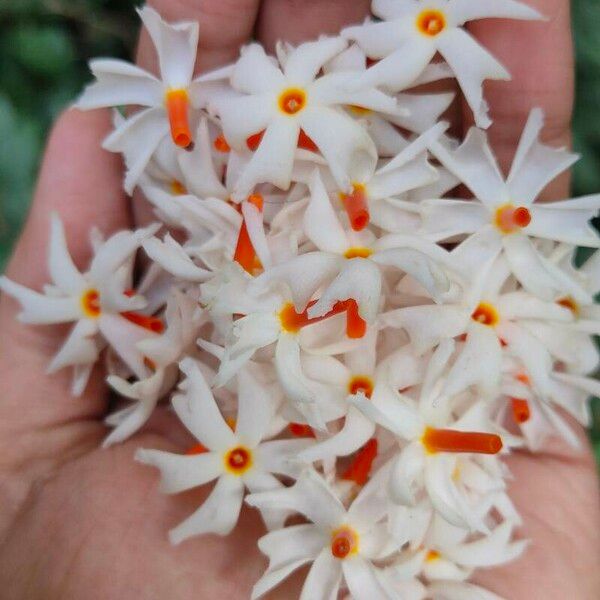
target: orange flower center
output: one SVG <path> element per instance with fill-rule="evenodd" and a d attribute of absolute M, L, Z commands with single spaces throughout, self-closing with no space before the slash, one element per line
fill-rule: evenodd
<path fill-rule="evenodd" d="M 370 248 L 364 247 L 360 247 L 352 247 L 347 250 L 344 254 L 345 258 L 349 259 L 358 258 L 367 258 L 371 256 L 373 252 Z"/>
<path fill-rule="evenodd" d="M 441 33 L 446 28 L 446 17 L 442 11 L 429 9 L 421 12 L 417 17 L 417 28 L 422 34 L 433 37 Z"/>
<path fill-rule="evenodd" d="M 82 295 L 81 299 L 81 303 L 82 309 L 85 315 L 89 318 L 95 318 L 99 317 L 101 313 L 100 298 L 99 291 L 92 289 L 87 291 Z"/>
<path fill-rule="evenodd" d="M 499 435 L 483 432 L 469 432 L 447 429 L 438 429 L 427 427 L 422 437 L 421 441 L 428 452 L 432 454 L 440 452 L 459 453 L 496 454 L 503 448 L 502 440 Z"/>
<path fill-rule="evenodd" d="M 511 204 L 505 204 L 496 209 L 494 220 L 495 224 L 502 233 L 507 234 L 513 233 L 528 226 L 531 221 L 531 214 L 528 208 L 524 207 L 525 206 L 516 207 Z"/>
<path fill-rule="evenodd" d="M 441 556 L 439 552 L 435 550 L 429 550 L 427 553 L 425 558 L 426 562 L 431 562 L 440 559 Z"/>
<path fill-rule="evenodd" d="M 134 312 L 124 312 L 120 314 L 129 321 L 143 328 L 158 334 L 164 333 L 164 324 L 161 319 L 153 316 L 150 316 Z"/>
<path fill-rule="evenodd" d="M 235 475 L 241 475 L 247 471 L 252 465 L 252 452 L 243 446 L 239 446 L 226 453 L 225 458 L 225 466 L 229 472 Z"/>
<path fill-rule="evenodd" d="M 373 113 L 373 110 L 368 108 L 363 107 L 358 105 L 348 105 L 347 108 L 353 113 L 358 116 L 363 116 L 368 115 Z"/>
<path fill-rule="evenodd" d="M 354 231 L 361 231 L 369 224 L 370 218 L 368 207 L 368 199 L 365 185 L 360 183 L 353 183 L 353 191 L 349 194 L 340 193 L 340 198 L 347 213 L 351 226 Z"/>
<path fill-rule="evenodd" d="M 305 108 L 307 100 L 306 92 L 300 88 L 291 88 L 284 91 L 279 97 L 278 102 L 280 110 L 285 114 L 290 115 L 294 115 L 296 114 Z"/>
<path fill-rule="evenodd" d="M 568 309 L 572 312 L 574 316 L 579 316 L 579 305 L 572 297 L 568 296 L 556 300 L 556 303 L 561 306 Z"/>
<path fill-rule="evenodd" d="M 358 544 L 359 536 L 352 528 L 345 526 L 332 532 L 331 539 L 331 552 L 333 556 L 339 559 L 344 559 L 350 555 L 358 553 Z"/>
<path fill-rule="evenodd" d="M 172 139 L 176 145 L 187 150 L 193 150 L 193 143 L 188 114 L 189 110 L 189 97 L 186 89 L 174 89 L 167 92 L 165 98 L 166 108 L 169 121 Z"/>
<path fill-rule="evenodd" d="M 352 377 L 348 385 L 348 390 L 350 394 L 356 394 L 361 391 L 367 398 L 371 398 L 374 386 L 373 380 L 370 377 L 362 375 L 359 375 Z"/>
<path fill-rule="evenodd" d="M 171 181 L 170 186 L 170 190 L 172 194 L 177 196 L 181 195 L 185 195 L 188 193 L 186 187 L 179 181 L 175 179 Z"/>
<path fill-rule="evenodd" d="M 499 320 L 499 314 L 496 308 L 491 304 L 485 302 L 481 302 L 477 307 L 470 317 L 477 322 L 487 326 L 493 327 L 498 324 Z"/>

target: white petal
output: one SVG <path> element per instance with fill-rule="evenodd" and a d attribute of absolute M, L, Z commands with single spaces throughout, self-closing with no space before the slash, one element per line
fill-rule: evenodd
<path fill-rule="evenodd" d="M 422 305 L 398 309 L 381 315 L 380 322 L 385 326 L 402 327 L 408 332 L 412 345 L 419 356 L 435 346 L 442 340 L 456 337 L 465 332 L 470 317 L 467 310 L 457 306 Z"/>
<path fill-rule="evenodd" d="M 566 274 L 542 255 L 534 246 L 527 236 L 517 234 L 503 236 L 502 241 L 505 251 L 505 255 L 513 273 L 526 290 L 544 300 L 550 301 L 565 294 L 572 295 L 575 299 L 580 298 L 582 294 L 587 295 L 576 282 L 571 280 Z"/>
<path fill-rule="evenodd" d="M 84 290 L 86 285 L 85 280 L 79 271 L 75 266 L 68 251 L 65 234 L 64 227 L 59 217 L 56 213 L 52 213 L 51 218 L 51 226 L 48 261 L 50 276 L 55 285 L 68 294 L 76 294 L 80 293 Z"/>
<path fill-rule="evenodd" d="M 222 474 L 224 467 L 221 455 L 217 453 L 208 452 L 191 456 L 187 455 L 182 455 L 156 450 L 140 449 L 136 451 L 135 458 L 138 462 L 158 468 L 161 473 L 161 481 L 160 488 L 163 493 L 174 494 L 202 485 L 218 477 Z"/>
<path fill-rule="evenodd" d="M 261 508 L 277 508 L 293 510 L 302 514 L 309 520 L 323 528 L 337 527 L 344 519 L 346 512 L 343 505 L 321 476 L 311 469 L 306 469 L 293 486 L 272 492 L 265 492 L 249 495 L 246 499 L 247 504 Z"/>
<path fill-rule="evenodd" d="M 266 236 L 264 224 L 264 212 L 252 203 L 245 200 L 242 204 L 242 213 L 249 237 L 257 257 L 265 270 L 269 269 L 272 263 L 271 254 L 268 241 Z"/>
<path fill-rule="evenodd" d="M 332 554 L 329 548 L 325 548 L 318 556 L 312 566 L 307 576 L 300 596 L 300 600 L 333 600 L 337 597 L 342 575 L 342 570 L 340 562 Z"/>
<path fill-rule="evenodd" d="M 47 373 L 53 373 L 66 366 L 73 365 L 87 365 L 94 364 L 98 358 L 100 350 L 100 345 L 95 337 L 98 331 L 96 323 L 92 320 L 82 319 L 75 324 L 68 337 L 57 354 L 53 358 L 47 370 Z"/>
<path fill-rule="evenodd" d="M 262 95 L 225 98 L 216 102 L 217 111 L 221 119 L 224 135 L 228 143 L 234 148 L 241 150 L 247 149 L 247 138 L 264 130 L 274 118 L 273 98 L 269 95 L 261 94 Z"/>
<path fill-rule="evenodd" d="M 16 299 L 21 304 L 22 312 L 17 316 L 22 323 L 41 324 L 50 324 L 71 322 L 80 319 L 82 314 L 79 297 L 58 298 L 50 297 L 40 294 L 12 281 L 4 276 L 0 276 L 0 290 Z"/>
<path fill-rule="evenodd" d="M 371 600 L 394 600 L 395 596 L 390 595 L 383 587 L 377 577 L 373 565 L 359 555 L 346 560 L 342 561 L 342 567 L 346 583 L 350 591 L 354 598 L 367 598 Z"/>
<path fill-rule="evenodd" d="M 96 80 L 87 86 L 75 103 L 75 107 L 84 110 L 106 107 L 115 107 L 127 105 L 152 106 L 162 106 L 164 90 L 162 83 L 151 74 L 136 66 L 120 60 L 108 59 L 96 59 L 89 62 L 89 66 Z"/>
<path fill-rule="evenodd" d="M 301 470 L 304 466 L 298 460 L 298 454 L 314 443 L 313 439 L 307 438 L 300 438 L 298 439 L 289 439 L 275 440 L 264 442 L 257 447 L 256 452 L 256 459 L 263 469 L 271 473 L 282 475 L 296 479 L 300 476 Z"/>
<path fill-rule="evenodd" d="M 327 160 L 333 176 L 342 191 L 350 191 L 351 181 L 365 181 L 374 171 L 377 159 L 377 152 L 374 144 L 367 132 L 362 126 L 348 116 L 328 107 L 316 107 L 308 106 L 299 115 L 299 123 L 306 134 L 313 141 Z"/>
<path fill-rule="evenodd" d="M 178 544 L 192 536 L 210 533 L 223 536 L 229 534 L 237 523 L 244 496 L 244 485 L 241 478 L 224 475 L 219 478 L 215 487 L 203 504 L 189 517 L 169 532 L 169 538 L 172 544 Z"/>
<path fill-rule="evenodd" d="M 454 470 L 456 457 L 448 454 L 438 454 L 427 457 L 426 467 L 424 471 L 426 487 L 433 506 L 448 522 L 459 527 L 475 530 L 485 531 L 485 526 L 477 516 L 461 495 L 452 478 Z"/>
<path fill-rule="evenodd" d="M 513 19 L 536 20 L 544 18 L 539 12 L 523 3 L 512 0 L 478 0 L 475 4 L 469 0 L 453 0 L 451 7 L 453 19 L 457 25 L 461 25 L 468 21 L 485 18 L 502 18 Z"/>
<path fill-rule="evenodd" d="M 273 415 L 273 407 L 263 388 L 250 373 L 247 369 L 242 369 L 238 375 L 238 408 L 235 432 L 243 444 L 253 447 L 257 446 L 265 435 Z"/>
<path fill-rule="evenodd" d="M 310 199 L 305 211 L 303 219 L 303 228 L 308 238 L 322 251 L 342 254 L 349 248 L 349 241 L 342 225 L 335 212 L 318 170 L 316 168 L 309 183 Z"/>
<path fill-rule="evenodd" d="M 312 445 L 298 454 L 298 458 L 307 462 L 312 462 L 326 458 L 336 456 L 346 456 L 354 452 L 363 446 L 373 435 L 375 431 L 375 424 L 361 413 L 356 407 L 351 407 L 349 410 L 342 428 L 339 432 L 319 443 Z"/>
<path fill-rule="evenodd" d="M 530 205 L 549 182 L 572 165 L 578 159 L 578 155 L 570 153 L 563 148 L 553 148 L 543 144 L 538 140 L 544 124 L 544 115 L 542 109 L 536 108 L 531 111 L 521 137 L 507 181 L 513 197 L 518 204 Z"/>
<path fill-rule="evenodd" d="M 476 541 L 458 545 L 453 548 L 444 548 L 444 554 L 459 564 L 469 567 L 485 567 L 501 565 L 518 557 L 525 550 L 524 542 L 509 542 L 513 528 L 512 523 L 505 521 L 494 529 L 488 536 Z"/>
<path fill-rule="evenodd" d="M 318 429 L 324 429 L 325 425 L 317 401 L 320 384 L 309 380 L 303 373 L 300 358 L 300 348 L 296 335 L 285 333 L 281 333 L 276 347 L 275 360 L 275 365 L 280 383 L 287 397 L 300 412 L 304 415 L 310 425 Z"/>
<path fill-rule="evenodd" d="M 275 283 L 285 284 L 286 289 L 282 292 L 287 295 L 288 290 L 297 312 L 302 312 L 316 291 L 325 283 L 333 279 L 339 271 L 341 262 L 344 262 L 338 256 L 323 252 L 311 252 L 296 257 L 280 265 L 276 265 L 256 278 L 250 285 L 249 290 L 250 292 L 263 290 Z"/>
<path fill-rule="evenodd" d="M 281 72 L 277 67 L 276 62 L 273 58 L 266 55 L 264 49 L 258 44 L 254 43 L 242 48 L 240 57 L 236 64 L 231 77 L 231 84 L 234 89 L 250 94 L 258 94 L 268 91 L 272 91 L 280 87 L 285 84 L 285 78 Z"/>
<path fill-rule="evenodd" d="M 379 309 L 382 281 L 380 270 L 373 261 L 361 258 L 354 258 L 346 261 L 340 273 L 326 289 L 316 303 L 309 308 L 308 313 L 310 318 L 319 317 L 331 311 L 336 302 L 353 299 L 357 302 L 359 315 L 369 323 L 373 322 Z"/>
<path fill-rule="evenodd" d="M 180 167 L 189 190 L 199 197 L 213 196 L 219 198 L 226 198 L 228 194 L 227 190 L 221 181 L 221 177 L 217 173 L 213 163 L 211 142 L 206 118 L 202 118 L 199 123 L 195 139 L 195 145 L 192 151 L 183 150 L 177 152 L 177 161 Z"/>
<path fill-rule="evenodd" d="M 128 119 L 117 129 L 110 134 L 104 141 L 102 147 L 113 152 L 121 153 L 132 159 L 128 163 L 128 169 L 124 182 L 124 188 L 128 195 L 132 193 L 149 161 L 162 139 L 169 134 L 169 123 L 163 108 L 151 108 L 140 111 Z"/>
<path fill-rule="evenodd" d="M 156 238 L 152 238 L 144 242 L 143 246 L 145 251 L 152 260 L 168 272 L 177 277 L 185 281 L 196 282 L 201 282 L 207 280 L 211 274 L 208 270 L 196 266 L 188 255 L 178 243 L 172 238 L 170 234 L 166 234 L 163 241 Z"/>
<path fill-rule="evenodd" d="M 164 82 L 171 88 L 183 88 L 188 86 L 192 78 L 198 45 L 199 27 L 198 22 L 183 22 L 172 24 L 165 22 L 156 11 L 148 6 L 143 6 L 138 12 L 155 45 L 158 56 L 161 75 Z"/>
<path fill-rule="evenodd" d="M 180 419 L 192 434 L 203 444 L 211 450 L 224 450 L 234 445 L 236 441 L 235 436 L 223 418 L 206 381 L 196 363 L 192 359 L 186 358 L 179 364 L 187 379 L 180 385 L 187 395 L 175 395 L 172 400 L 173 406 Z"/>
<path fill-rule="evenodd" d="M 535 205 L 530 207 L 531 223 L 522 231 L 528 235 L 567 243 L 582 246 L 596 248 L 600 247 L 600 238 L 595 228 L 591 225 L 590 220 L 597 215 L 598 209 L 583 209 L 569 208 L 568 204 L 561 208 L 555 208 L 551 202 L 547 205 Z"/>
<path fill-rule="evenodd" d="M 319 528 L 312 524 L 302 524 L 287 527 L 278 531 L 272 531 L 258 540 L 258 546 L 261 552 L 269 558 L 269 567 L 266 574 L 301 560 L 307 562 L 314 559 L 329 542 L 328 536 Z"/>
<path fill-rule="evenodd" d="M 491 219 L 488 210 L 480 203 L 473 201 L 469 201 L 446 199 L 438 199 L 436 200 L 426 200 L 420 203 L 421 214 L 423 219 L 422 230 L 428 234 L 434 234 L 436 240 L 442 241 L 463 233 L 474 233 L 480 230 Z"/>
<path fill-rule="evenodd" d="M 438 50 L 453 70 L 467 101 L 473 112 L 477 126 L 487 128 L 491 123 L 488 114 L 487 104 L 483 98 L 483 81 L 487 79 L 502 80 L 510 80 L 510 75 L 506 69 L 465 30 L 459 28 L 455 28 L 446 31 L 438 40 Z M 464 64 L 464 56 L 469 56 L 468 66 Z"/>
<path fill-rule="evenodd" d="M 497 390 L 500 380 L 502 357 L 502 350 L 496 333 L 493 328 L 473 322 L 468 331 L 466 342 L 456 361 L 448 374 L 445 392 L 449 395 L 457 394 L 464 391 L 469 387 L 473 385 L 477 386 L 478 390 L 485 395 L 490 395 Z"/>
<path fill-rule="evenodd" d="M 480 201 L 492 210 L 499 205 L 511 201 L 510 195 L 493 153 L 489 145 L 485 132 L 475 128 L 471 128 L 461 146 L 454 151 L 450 150 L 442 143 L 435 141 L 430 144 L 429 148 L 445 167 L 469 187 L 476 197 Z"/>
<path fill-rule="evenodd" d="M 421 485 L 425 462 L 424 450 L 419 443 L 412 443 L 401 451 L 393 464 L 393 469 L 390 477 L 389 486 L 390 498 L 397 503 L 410 505 L 414 505 L 416 501 L 416 493 Z"/>
<path fill-rule="evenodd" d="M 274 119 L 267 128 L 258 148 L 250 162 L 235 185 L 234 195 L 235 199 L 245 199 L 252 191 L 255 185 L 268 182 L 284 190 L 288 189 L 290 184 L 296 147 L 299 133 L 299 127 L 297 121 L 286 116 L 282 116 Z"/>
<path fill-rule="evenodd" d="M 313 81 L 325 63 L 341 52 L 347 47 L 347 41 L 340 37 L 329 37 L 319 39 L 315 41 L 302 43 L 288 55 L 284 70 L 286 78 L 293 84 L 303 86 Z"/>

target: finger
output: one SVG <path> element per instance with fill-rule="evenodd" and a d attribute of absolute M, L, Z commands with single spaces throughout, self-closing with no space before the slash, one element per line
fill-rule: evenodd
<path fill-rule="evenodd" d="M 282 40 L 295 44 L 310 39 L 315 39 L 321 34 L 337 35 L 343 26 L 362 22 L 370 12 L 370 0 L 263 0 L 260 11 L 257 28 L 257 37 L 268 51 L 272 51 L 277 41 Z"/>
<path fill-rule="evenodd" d="M 69 249 L 76 264 L 81 269 L 86 269 L 91 253 L 89 238 L 90 229 L 94 224 L 105 234 L 131 226 L 128 204 L 121 190 L 121 158 L 101 149 L 100 144 L 110 127 L 110 115 L 108 111 L 81 112 L 71 109 L 60 118 L 50 136 L 31 210 L 25 228 L 5 274 L 14 281 L 39 291 L 48 280 L 47 253 L 51 212 L 56 211 L 64 222 Z M 70 370 L 66 369 L 52 376 L 44 375 L 49 362 L 64 340 L 67 327 L 31 326 L 18 323 L 15 318 L 20 306 L 12 299 L 3 295 L 0 299 L 0 329 L 3 333 L 0 348 L 0 426 L 10 431 L 27 430 L 98 416 L 104 409 L 104 387 L 100 370 L 91 380 L 84 398 L 73 398 L 70 393 Z"/>
<path fill-rule="evenodd" d="M 531 6 L 547 17 L 548 21 L 509 21 L 486 20 L 470 24 L 470 30 L 481 42 L 511 73 L 513 79 L 508 82 L 490 81 L 486 83 L 485 96 L 491 108 L 491 116 L 494 122 L 489 131 L 490 139 L 504 171 L 508 172 L 520 136 L 530 110 L 538 106 L 544 109 L 546 117 L 545 128 L 542 135 L 543 141 L 553 146 L 570 145 L 570 128 L 574 96 L 574 65 L 571 32 L 569 0 L 524 0 Z M 564 199 L 569 189 L 569 177 L 567 173 L 550 185 L 542 196 L 547 199 Z M 470 111 L 465 107 L 465 121 L 471 120 Z"/>

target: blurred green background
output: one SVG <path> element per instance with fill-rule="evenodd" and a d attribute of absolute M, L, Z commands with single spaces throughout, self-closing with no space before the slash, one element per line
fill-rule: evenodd
<path fill-rule="evenodd" d="M 74 97 L 89 78 L 86 62 L 93 56 L 129 56 L 137 35 L 138 22 L 133 7 L 142 0 L 0 0 L 0 274 L 21 226 L 30 198 L 41 152 L 49 126 L 65 105 Z M 600 46 L 598 31 L 600 23 L 600 0 L 574 0 L 572 4 L 577 54 L 577 102 L 574 122 L 576 150 L 584 156 L 575 168 L 574 191 L 578 195 L 600 191 Z M 594 403 L 594 425 L 591 433 L 600 460 L 600 401 Z"/>

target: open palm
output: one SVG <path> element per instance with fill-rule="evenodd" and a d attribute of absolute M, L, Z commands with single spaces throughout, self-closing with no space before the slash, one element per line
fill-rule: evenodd
<path fill-rule="evenodd" d="M 70 397 L 68 373 L 44 377 L 45 369 L 65 333 L 57 328 L 31 329 L 14 321 L 18 305 L 4 296 L 0 302 L 0 538 L 0 589 L 5 600 L 72 599 L 246 598 L 265 565 L 254 544 L 263 529 L 256 511 L 246 510 L 231 537 L 199 537 L 174 548 L 169 545 L 166 532 L 200 505 L 202 492 L 189 492 L 172 498 L 159 495 L 156 489 L 157 474 L 133 461 L 134 450 L 140 446 L 180 451 L 191 445 L 187 435 L 167 411 L 159 410 L 140 434 L 121 446 L 98 449 L 106 430 L 102 423 L 110 398 L 99 369 L 82 398 Z M 530 548 L 517 563 L 479 574 L 479 583 L 511 600 L 592 599 L 600 597 L 600 506 L 595 465 L 589 449 L 579 453 L 555 447 L 541 457 L 519 453 L 508 459 L 515 478 L 510 491 L 524 519 L 523 536 L 531 540 Z M 108 112 L 79 113 L 71 110 L 59 120 L 49 142 L 31 214 L 7 273 L 18 282 L 38 289 L 46 280 L 45 258 L 49 213 L 56 210 L 65 222 L 70 249 L 79 267 L 89 259 L 88 229 L 95 224 L 106 234 L 144 218 L 142 206 L 127 199 L 121 190 L 122 167 L 118 158 L 100 149 L 100 142 L 110 127 Z M 508 165 L 531 106 L 542 106 L 547 114 L 546 142 L 557 146 L 569 144 L 573 73 L 568 0 L 527 0 L 551 19 L 544 24 L 499 24 L 491 21 L 474 25 L 472 30 L 514 75 L 512 83 L 491 83 L 485 88 L 494 123 L 489 133 L 502 165 Z M 202 28 L 198 63 L 204 71 L 234 59 L 240 46 L 254 34 L 270 49 L 278 38 L 296 42 L 362 20 L 368 10 L 369 0 L 156 0 L 152 3 L 167 20 L 198 19 Z M 453 107 L 454 128 L 460 133 L 470 124 L 469 110 L 458 102 Z M 141 65 L 151 69 L 154 59 L 148 39 L 142 38 L 138 56 Z M 545 192 L 548 198 L 566 197 L 568 179 L 561 179 Z M 295 596 L 289 586 L 278 592 L 283 599 Z"/>

